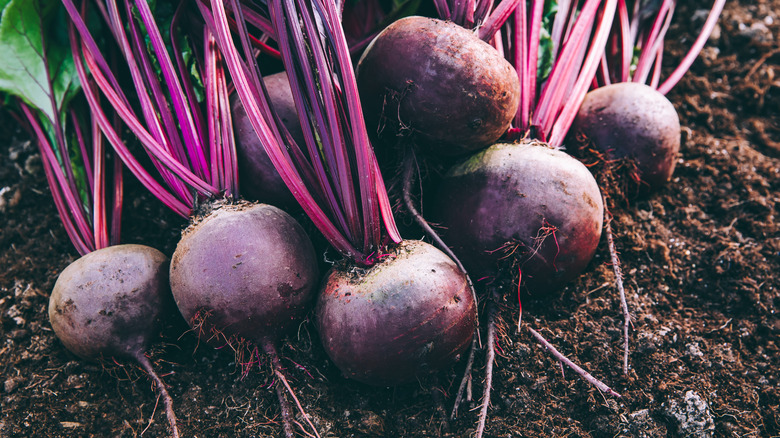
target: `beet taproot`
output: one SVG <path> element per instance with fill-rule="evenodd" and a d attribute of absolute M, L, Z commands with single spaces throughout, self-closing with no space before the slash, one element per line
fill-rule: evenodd
<path fill-rule="evenodd" d="M 135 359 L 144 354 L 159 329 L 159 319 L 170 296 L 168 284 L 168 258 L 156 249 L 141 245 L 126 244 L 107 247 L 87 254 L 72 263 L 62 271 L 56 282 L 49 301 L 49 318 L 56 335 L 69 351 L 85 359 L 96 359 L 113 357 Z"/>

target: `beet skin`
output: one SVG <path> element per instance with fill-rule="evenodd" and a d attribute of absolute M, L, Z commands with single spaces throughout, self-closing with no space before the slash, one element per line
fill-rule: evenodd
<path fill-rule="evenodd" d="M 192 327 L 197 327 L 201 337 L 223 346 L 225 340 L 244 339 L 258 345 L 274 342 L 303 318 L 314 298 L 314 288 L 319 279 L 314 249 L 304 230 L 290 215 L 275 207 L 265 204 L 250 205 L 243 203 L 236 205 L 223 205 L 185 231 L 172 258 L 170 272 L 171 289 L 179 310 Z"/>
<path fill-rule="evenodd" d="M 371 385 L 388 386 L 413 380 L 425 373 L 452 363 L 469 345 L 476 325 L 476 306 L 471 289 L 465 276 L 450 258 L 431 245 L 418 241 L 405 241 L 370 268 L 333 269 L 328 275 L 317 304 L 317 323 L 323 345 L 329 356 L 345 376 Z"/>
<path fill-rule="evenodd" d="M 136 359 L 145 352 L 159 328 L 159 319 L 170 298 L 168 283 L 168 258 L 156 249 L 140 245 L 116 245 L 92 252 L 80 258 L 66 267 L 57 279 L 49 301 L 49 318 L 55 333 L 68 350 L 85 359 L 95 359 L 112 357 Z"/>
<path fill-rule="evenodd" d="M 571 132 L 580 140 L 584 140 L 606 154 L 608 160 L 627 158 L 634 162 L 637 173 L 633 178 L 643 183 L 648 188 L 656 188 L 664 184 L 671 178 L 675 165 L 680 146 L 681 130 L 678 115 L 672 103 L 662 94 L 647 85 L 636 83 L 619 83 L 598 88 L 587 94 L 572 126 Z"/>
<path fill-rule="evenodd" d="M 394 136 L 411 134 L 418 145 L 429 153 L 453 156 L 489 146 L 505 133 L 514 117 L 519 104 L 520 86 L 516 71 L 493 47 L 481 40 L 472 32 L 451 22 L 416 16 L 399 19 L 381 32 L 368 47 L 359 62 L 357 70 L 357 82 L 369 133 L 376 133 L 394 143 Z"/>
<path fill-rule="evenodd" d="M 473 277 L 496 276 L 501 269 L 510 270 L 513 276 L 521 269 L 523 280 L 533 292 L 540 293 L 557 288 L 581 273 L 594 255 L 600 238 L 603 219 L 603 207 L 601 195 L 595 179 L 583 164 L 563 152 L 539 143 L 524 144 L 498 144 L 476 154 L 450 169 L 441 182 L 434 212 L 437 219 L 446 229 L 445 240 L 453 249 Z"/>

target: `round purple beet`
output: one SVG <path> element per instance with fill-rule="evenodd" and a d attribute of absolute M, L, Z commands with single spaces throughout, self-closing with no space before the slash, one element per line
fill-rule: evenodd
<path fill-rule="evenodd" d="M 445 240 L 454 250 L 472 276 L 497 275 L 501 269 L 512 270 L 513 275 L 522 270 L 522 278 L 534 293 L 555 289 L 581 273 L 594 255 L 600 238 L 603 218 L 602 198 L 595 179 L 583 164 L 563 152 L 539 143 L 526 144 L 498 144 L 476 154 L 450 169 L 441 182 L 434 214 L 446 229 Z"/>
<path fill-rule="evenodd" d="M 465 276 L 450 258 L 431 245 L 418 241 L 405 241 L 370 268 L 333 269 L 328 275 L 317 304 L 317 323 L 323 345 L 329 356 L 345 376 L 368 384 L 388 386 L 412 380 L 427 372 L 438 369 L 452 362 L 470 343 L 476 324 L 476 306 L 471 289 Z"/>
<path fill-rule="evenodd" d="M 233 122 L 238 158 L 241 193 L 246 199 L 259 201 L 282 207 L 296 205 L 296 201 L 272 163 L 253 127 L 239 98 L 234 94 L 231 98 L 231 103 Z M 300 147 L 305 147 L 303 134 L 286 72 L 282 72 L 263 77 L 274 110 Z"/>
<path fill-rule="evenodd" d="M 581 139 L 587 139 L 589 143 L 607 154 L 607 159 L 629 158 L 636 166 L 635 179 L 642 181 L 649 188 L 656 188 L 664 184 L 671 178 L 675 165 L 680 146 L 681 130 L 678 115 L 673 105 L 664 95 L 647 85 L 636 83 L 619 83 L 598 88 L 588 93 L 574 121 L 571 132 Z"/>
<path fill-rule="evenodd" d="M 56 282 L 49 301 L 49 316 L 54 332 L 68 350 L 85 359 L 98 359 L 102 357 L 135 358 L 144 353 L 159 328 L 159 318 L 170 297 L 168 282 L 168 258 L 157 250 L 146 246 L 129 244 L 112 246 L 89 253 L 75 261 L 63 270 Z"/>
<path fill-rule="evenodd" d="M 415 16 L 398 20 L 381 32 L 368 47 L 359 62 L 357 70 L 357 81 L 369 133 L 376 132 L 391 141 L 397 135 L 412 134 L 417 144 L 427 152 L 452 156 L 489 146 L 505 133 L 514 117 L 519 104 L 520 86 L 516 71 L 493 47 L 481 40 L 472 32 L 451 22 Z"/>
<path fill-rule="evenodd" d="M 269 204 L 223 205 L 185 230 L 172 258 L 170 270 L 170 282 L 175 301 L 184 318 L 197 330 L 201 338 L 219 343 L 232 338 L 246 339 L 257 345 L 276 340 L 303 318 L 312 303 L 314 288 L 318 281 L 318 269 L 313 246 L 302 227 L 287 213 Z"/>

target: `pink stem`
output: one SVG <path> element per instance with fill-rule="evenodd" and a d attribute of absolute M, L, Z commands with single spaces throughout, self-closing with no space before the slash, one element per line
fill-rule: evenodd
<path fill-rule="evenodd" d="M 726 0 L 716 0 L 701 32 L 691 48 L 679 65 L 662 84 L 658 87 L 658 91 L 664 94 L 668 93 L 679 81 L 688 70 L 704 46 L 716 25 L 719 17 L 724 7 Z"/>

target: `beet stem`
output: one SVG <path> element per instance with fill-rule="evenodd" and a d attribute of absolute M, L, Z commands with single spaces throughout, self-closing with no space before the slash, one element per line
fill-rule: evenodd
<path fill-rule="evenodd" d="M 477 337 L 475 333 L 472 339 L 472 342 L 461 382 L 457 393 L 452 411 L 450 417 L 453 421 L 457 416 L 459 407 L 463 400 L 464 393 L 468 386 L 471 380 L 471 370 L 472 370 L 475 357 L 475 353 L 477 346 Z M 466 398 L 470 400 L 470 396 Z"/>
<path fill-rule="evenodd" d="M 164 383 L 157 374 L 148 358 L 142 353 L 138 353 L 135 357 L 135 359 L 150 376 L 155 383 L 157 389 L 164 402 L 166 414 L 173 437 L 178 438 L 179 434 L 176 417 L 173 408 L 173 401 L 166 388 Z"/>
<path fill-rule="evenodd" d="M 614 397 L 620 398 L 621 396 L 604 383 L 594 377 L 589 373 L 577 365 L 561 353 L 540 334 L 530 326 L 526 325 L 527 328 L 538 342 L 539 342 L 555 356 L 558 360 L 572 369 L 584 379 L 601 391 L 606 393 Z"/>
<path fill-rule="evenodd" d="M 490 402 L 490 395 L 492 386 L 493 368 L 495 357 L 495 343 L 496 319 L 498 315 L 498 307 L 497 302 L 499 295 L 497 288 L 491 287 L 488 315 L 487 330 L 487 339 L 486 366 L 483 396 L 479 417 L 479 423 L 475 434 L 475 438 L 481 438 L 483 434 L 487 417 L 487 413 Z"/>

